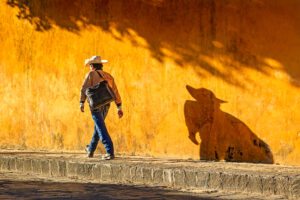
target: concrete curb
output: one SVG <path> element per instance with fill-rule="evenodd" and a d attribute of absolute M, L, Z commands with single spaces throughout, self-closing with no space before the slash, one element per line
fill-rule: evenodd
<path fill-rule="evenodd" d="M 200 162 L 190 164 L 177 162 L 173 163 L 163 162 L 152 162 L 148 160 L 137 162 L 124 159 L 105 161 L 82 159 L 69 159 L 62 156 L 55 157 L 39 156 L 32 157 L 28 156 L 0 154 L 0 170 L 5 171 L 22 172 L 32 174 L 37 174 L 49 177 L 65 177 L 88 180 L 92 180 L 96 182 L 103 182 L 129 184 L 137 184 L 167 186 L 175 189 L 179 188 L 190 189 L 202 189 L 232 191 L 254 193 L 258 193 L 266 195 L 283 195 L 293 197 L 300 197 L 300 168 L 273 166 L 268 165 L 265 172 L 260 170 L 264 167 L 259 165 L 259 170 L 247 170 L 247 164 L 219 163 L 208 162 L 204 163 Z M 276 168 L 272 174 L 272 167 Z M 254 164 L 249 164 L 253 168 Z"/>

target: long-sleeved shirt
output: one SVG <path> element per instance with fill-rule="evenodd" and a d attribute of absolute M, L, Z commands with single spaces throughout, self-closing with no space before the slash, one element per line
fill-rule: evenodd
<path fill-rule="evenodd" d="M 96 85 L 103 80 L 103 78 L 108 82 L 109 85 L 112 89 L 116 97 L 115 102 L 118 107 L 120 107 L 122 102 L 121 98 L 114 80 L 113 76 L 108 73 L 103 71 L 104 70 L 97 70 L 102 76 L 103 77 L 102 79 L 97 72 L 93 70 L 87 73 L 81 89 L 80 102 L 82 102 L 84 103 L 87 97 L 85 93 L 86 89 L 88 88 Z"/>

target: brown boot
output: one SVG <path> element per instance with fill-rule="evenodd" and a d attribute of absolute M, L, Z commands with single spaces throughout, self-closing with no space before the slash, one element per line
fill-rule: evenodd
<path fill-rule="evenodd" d="M 85 150 L 87 154 L 88 158 L 92 158 L 94 154 L 94 152 L 90 152 L 88 149 L 89 145 L 88 144 L 85 148 Z"/>

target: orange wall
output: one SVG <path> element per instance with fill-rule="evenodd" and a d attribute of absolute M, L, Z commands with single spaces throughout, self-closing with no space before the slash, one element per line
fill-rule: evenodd
<path fill-rule="evenodd" d="M 1 84 L 0 93 L 2 100 L 0 107 L 0 148 L 57 151 L 75 151 L 83 149 L 84 145 L 88 144 L 92 135 L 93 123 L 88 109 L 83 115 L 79 110 L 79 97 L 81 84 L 88 70 L 83 64 L 85 59 L 93 55 L 100 55 L 110 62 L 103 68 L 114 76 L 123 100 L 124 117 L 118 120 L 115 106 L 111 107 L 106 123 L 115 145 L 116 152 L 120 154 L 184 158 L 273 163 L 300 165 L 300 13 L 300 2 L 296 0 L 260 0 L 250 1 L 236 0 L 228 1 L 206 0 L 177 1 L 165 0 L 113 0 L 109 1 L 59 0 L 8 0 L 0 2 L 0 47 Z"/>

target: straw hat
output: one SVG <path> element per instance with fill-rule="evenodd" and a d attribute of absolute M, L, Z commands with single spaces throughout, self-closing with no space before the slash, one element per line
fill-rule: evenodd
<path fill-rule="evenodd" d="M 101 60 L 101 57 L 99 56 L 93 56 L 90 58 L 85 60 L 85 66 L 89 66 L 90 64 L 97 63 L 106 63 L 109 61 L 105 60 Z"/>

